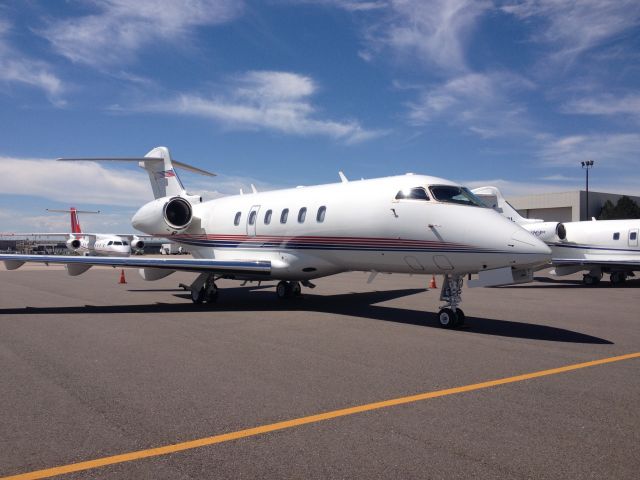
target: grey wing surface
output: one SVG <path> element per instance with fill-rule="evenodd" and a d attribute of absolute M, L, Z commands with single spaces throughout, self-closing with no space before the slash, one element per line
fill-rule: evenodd
<path fill-rule="evenodd" d="M 54 255 L 32 255 L 0 254 L 0 260 L 4 261 L 7 270 L 14 270 L 26 263 L 36 263 L 74 265 L 91 267 L 92 266 L 107 266 L 127 268 L 148 268 L 172 270 L 172 271 L 205 272 L 217 273 L 223 275 L 252 276 L 269 276 L 271 272 L 271 262 L 262 260 L 248 261 L 232 261 L 209 259 L 173 259 L 121 257 L 74 256 Z"/>
<path fill-rule="evenodd" d="M 611 267 L 632 268 L 636 268 L 640 269 L 640 259 L 614 258 L 616 257 L 605 260 L 603 259 L 570 259 L 554 258 L 552 261 L 553 265 L 562 266 L 604 266 Z"/>

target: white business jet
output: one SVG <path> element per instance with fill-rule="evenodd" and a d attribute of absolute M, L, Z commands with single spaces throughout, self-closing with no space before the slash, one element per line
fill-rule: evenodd
<path fill-rule="evenodd" d="M 188 271 L 200 274 L 189 287 L 193 303 L 214 302 L 219 294 L 215 281 L 220 278 L 243 280 L 279 280 L 276 290 L 278 297 L 285 298 L 300 294 L 301 286 L 314 287 L 310 280 L 347 271 L 368 271 L 372 278 L 377 273 L 444 274 L 441 298 L 445 303 L 437 316 L 442 327 L 452 327 L 465 321 L 460 307 L 463 276 L 479 273 L 479 278 L 469 282 L 473 286 L 485 286 L 533 280 L 533 267 L 550 260 L 550 249 L 542 242 L 486 206 L 466 188 L 444 179 L 413 174 L 349 182 L 342 174 L 340 183 L 231 196 L 205 201 L 186 192 L 175 171 L 176 167 L 207 175 L 215 175 L 173 160 L 166 147 L 156 147 L 143 158 L 109 159 L 63 159 L 67 161 L 90 160 L 137 162 L 148 173 L 155 199 L 140 208 L 132 219 L 132 227 L 150 235 L 163 237 L 188 247 L 194 259 L 69 257 L 16 255 L 0 255 L 9 270 L 28 262 L 65 263 L 72 274 L 82 273 L 93 265 L 140 268 L 141 276 L 148 280 L 160 279 L 176 271 Z"/>
<path fill-rule="evenodd" d="M 145 244 L 144 239 L 147 235 L 123 234 L 111 234 L 89 233 L 83 232 L 79 220 L 79 214 L 96 214 L 100 211 L 91 211 L 79 210 L 72 207 L 68 210 L 47 209 L 48 212 L 55 213 L 70 213 L 71 231 L 62 233 L 51 232 L 35 233 L 1 233 L 0 237 L 30 237 L 34 238 L 53 237 L 61 237 L 66 238 L 65 244 L 68 250 L 81 255 L 90 256 L 114 256 L 118 257 L 129 256 L 132 252 L 136 252 L 142 250 Z"/>
<path fill-rule="evenodd" d="M 611 285 L 618 285 L 624 282 L 628 276 L 633 276 L 635 271 L 640 271 L 640 248 L 638 240 L 640 229 L 640 219 L 624 220 L 611 220 L 568 222 L 546 222 L 541 219 L 524 219 L 504 198 L 497 187 L 481 187 L 472 191 L 489 205 L 524 228 L 551 247 L 552 253 L 553 274 L 562 276 L 584 271 L 589 271 L 583 275 L 583 282 L 587 285 L 594 285 L 600 282 L 604 273 L 609 273 Z"/>

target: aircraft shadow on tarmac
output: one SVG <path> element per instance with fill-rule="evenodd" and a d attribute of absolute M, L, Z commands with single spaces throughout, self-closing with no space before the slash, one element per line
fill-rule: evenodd
<path fill-rule="evenodd" d="M 423 292 L 423 289 L 406 289 L 330 295 L 316 295 L 312 293 L 305 293 L 302 297 L 279 301 L 269 286 L 257 287 L 224 288 L 221 292 L 218 302 L 212 305 L 192 305 L 189 294 L 174 294 L 175 297 L 189 299 L 189 302 L 101 306 L 90 305 L 67 307 L 33 307 L 0 309 L 0 315 L 41 314 L 56 314 L 61 315 L 76 314 L 179 313 L 277 311 L 309 311 L 349 316 L 440 329 L 436 313 L 410 309 L 377 305 L 379 303 Z M 566 329 L 523 322 L 467 316 L 465 326 L 456 331 L 468 333 L 547 341 L 594 344 L 614 344 L 611 341 Z"/>

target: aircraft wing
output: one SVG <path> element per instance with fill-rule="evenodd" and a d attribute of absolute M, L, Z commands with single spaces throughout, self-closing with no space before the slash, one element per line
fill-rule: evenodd
<path fill-rule="evenodd" d="M 632 258 L 626 257 L 607 257 L 607 259 L 593 258 L 576 259 L 572 258 L 567 259 L 557 258 L 552 258 L 552 264 L 558 266 L 602 266 L 615 267 L 632 268 L 637 267 L 640 271 L 640 258 L 636 257 Z"/>
<path fill-rule="evenodd" d="M 4 261 L 7 270 L 14 270 L 29 262 L 52 264 L 65 264 L 70 272 L 75 271 L 81 273 L 92 266 L 107 266 L 127 268 L 142 268 L 161 269 L 175 271 L 184 271 L 201 273 L 205 272 L 218 273 L 222 275 L 253 276 L 269 276 L 271 272 L 271 262 L 262 260 L 248 261 L 227 261 L 211 259 L 192 259 L 120 257 L 75 256 L 53 255 L 34 255 L 0 254 L 0 260 Z"/>
<path fill-rule="evenodd" d="M 0 237 L 4 238 L 23 237 L 65 237 L 71 235 L 88 235 L 86 234 L 73 234 L 69 232 L 16 232 L 1 232 Z"/>

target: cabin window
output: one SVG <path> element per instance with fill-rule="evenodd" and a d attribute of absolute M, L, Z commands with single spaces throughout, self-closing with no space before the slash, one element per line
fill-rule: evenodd
<path fill-rule="evenodd" d="M 298 222 L 300 223 L 304 223 L 306 216 L 307 209 L 306 207 L 302 207 L 299 211 L 298 216 Z"/>
<path fill-rule="evenodd" d="M 287 221 L 289 210 L 290 209 L 284 209 L 281 214 L 280 221 L 280 223 L 285 224 Z"/>
<path fill-rule="evenodd" d="M 258 211 L 252 210 L 249 216 L 249 223 L 250 225 L 254 225 L 256 220 L 257 212 Z"/>
<path fill-rule="evenodd" d="M 113 245 L 113 241 L 109 241 L 108 243 L 108 247 L 109 246 Z"/>
<path fill-rule="evenodd" d="M 320 223 L 324 222 L 326 211 L 326 206 L 321 206 L 318 210 L 316 218 L 317 222 Z"/>
<path fill-rule="evenodd" d="M 619 240 L 620 236 L 620 233 L 619 232 L 615 232 L 613 235 L 613 240 Z"/>
<path fill-rule="evenodd" d="M 238 226 L 240 223 L 241 216 L 241 212 L 237 212 L 235 216 L 234 223 L 234 225 Z"/>
<path fill-rule="evenodd" d="M 264 220 L 264 224 L 266 225 L 270 224 L 272 216 L 272 211 L 270 208 L 265 214 Z"/>
<path fill-rule="evenodd" d="M 629 239 L 632 240 L 636 240 L 637 238 L 637 232 L 631 232 L 629 236 Z"/>
<path fill-rule="evenodd" d="M 425 200 L 429 201 L 429 197 L 424 187 L 417 187 L 415 188 L 411 188 L 400 190 L 396 195 L 395 199 L 404 199 Z"/>
<path fill-rule="evenodd" d="M 484 208 L 488 208 L 483 201 L 465 187 L 460 187 L 453 185 L 441 185 L 439 186 L 434 186 L 430 187 L 431 193 L 436 200 L 446 203 L 452 203 L 464 205 L 473 206 Z"/>

